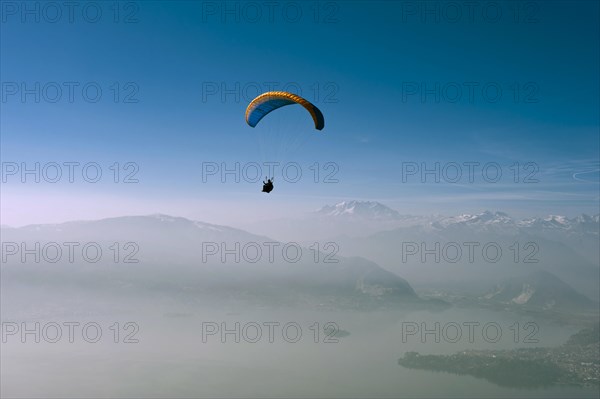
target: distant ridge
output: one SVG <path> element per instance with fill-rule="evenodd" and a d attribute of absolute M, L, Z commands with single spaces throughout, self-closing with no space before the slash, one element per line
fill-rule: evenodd
<path fill-rule="evenodd" d="M 316 213 L 324 216 L 337 217 L 354 217 L 372 219 L 400 219 L 401 215 L 396 211 L 378 202 L 370 201 L 359 201 L 354 200 L 350 201 L 345 201 L 332 205 L 326 205 L 316 211 Z"/>
<path fill-rule="evenodd" d="M 510 279 L 498 285 L 490 292 L 484 296 L 485 299 L 492 300 L 512 305 L 532 307 L 550 310 L 556 309 L 569 310 L 579 310 L 598 306 L 593 301 L 578 292 L 572 287 L 553 274 L 545 271 L 537 271 L 526 276 Z"/>

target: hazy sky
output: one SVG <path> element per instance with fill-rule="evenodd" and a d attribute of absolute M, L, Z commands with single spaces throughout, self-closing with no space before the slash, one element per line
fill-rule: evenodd
<path fill-rule="evenodd" d="M 501 210 L 517 215 L 597 213 L 599 204 L 599 4 L 595 2 L 488 2 L 470 9 L 469 2 L 238 2 L 138 2 L 75 2 L 72 10 L 61 4 L 3 2 L 1 32 L 1 101 L 2 223 L 12 225 L 131 214 L 169 213 L 227 225 L 268 216 L 292 215 L 344 199 L 376 199 L 404 213 L 451 213 Z M 314 131 L 310 117 L 299 107 L 287 107 L 266 117 L 254 130 L 244 123 L 244 110 L 253 96 L 271 89 L 294 91 L 316 104 L 325 116 L 325 130 Z M 255 166 L 261 164 L 260 176 L 267 174 L 266 161 L 287 165 L 287 175 L 275 169 L 275 191 L 269 195 L 261 193 Z M 235 170 L 237 161 L 240 173 L 202 175 L 214 166 Z M 39 184 L 35 172 L 22 176 L 23 168 L 34 169 L 39 161 Z M 98 169 L 103 173 L 96 184 L 92 182 Z M 422 177 L 423 167 L 435 171 Z M 303 174 L 295 184 L 297 170 Z"/>

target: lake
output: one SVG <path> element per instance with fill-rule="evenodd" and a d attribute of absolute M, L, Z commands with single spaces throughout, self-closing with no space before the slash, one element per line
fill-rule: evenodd
<path fill-rule="evenodd" d="M 418 311 L 388 311 L 368 312 L 303 310 L 276 308 L 251 309 L 239 306 L 172 307 L 156 306 L 151 313 L 145 305 L 137 312 L 134 306 L 113 317 L 97 309 L 89 315 L 67 316 L 57 311 L 53 317 L 29 318 L 25 313 L 3 312 L 3 322 L 40 322 L 40 342 L 36 343 L 34 334 L 25 335 L 26 342 L 22 343 L 18 334 L 8 336 L 2 346 L 2 395 L 13 397 L 276 397 L 284 398 L 301 397 L 361 398 L 365 397 L 496 397 L 597 397 L 597 388 L 553 387 L 538 389 L 518 389 L 502 387 L 474 377 L 405 369 L 396 362 L 407 350 L 431 354 L 447 354 L 468 349 L 509 349 L 517 347 L 561 345 L 576 329 L 500 312 L 453 308 L 440 312 Z M 337 340 L 322 329 L 327 323 L 330 328 L 347 331 L 351 334 Z M 69 332 L 64 323 L 76 320 L 81 324 L 73 328 L 72 344 L 67 337 Z M 53 323 L 60 325 L 62 337 L 57 340 L 56 327 Z M 88 327 L 84 338 L 83 324 L 94 323 Z M 428 330 L 428 334 L 421 336 L 421 328 Z"/>

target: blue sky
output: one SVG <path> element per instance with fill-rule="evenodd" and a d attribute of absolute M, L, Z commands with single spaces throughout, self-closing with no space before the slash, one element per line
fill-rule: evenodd
<path fill-rule="evenodd" d="M 449 214 L 493 209 L 520 215 L 598 213 L 599 199 L 599 7 L 597 2 L 494 2 L 496 8 L 480 6 L 471 11 L 466 2 L 232 2 L 149 2 L 132 3 L 87 2 L 78 2 L 71 21 L 64 7 L 56 23 L 54 10 L 35 2 L 28 3 L 33 13 L 24 13 L 20 2 L 2 8 L 0 72 L 2 76 L 1 155 L 4 169 L 8 162 L 25 165 L 71 162 L 95 162 L 102 168 L 103 180 L 93 185 L 77 177 L 75 183 L 22 182 L 11 174 L 2 185 L 2 223 L 18 224 L 130 214 L 165 212 L 226 224 L 268 216 L 284 216 L 345 199 L 376 199 L 404 213 Z M 276 190 L 269 196 L 260 193 L 260 183 L 202 178 L 203 161 L 234 168 L 235 163 L 296 162 L 303 174 L 298 184 L 288 182 L 276 172 Z M 310 118 L 300 107 L 287 107 L 266 117 L 254 130 L 244 123 L 244 110 L 252 96 L 270 88 L 289 89 L 316 103 L 326 117 L 324 132 L 313 131 Z M 478 162 L 473 183 L 465 177 L 454 182 L 412 175 L 402 181 L 403 161 L 427 167 L 451 168 L 469 162 Z M 110 166 L 135 162 L 139 184 L 113 183 Z M 502 177 L 495 183 L 483 180 L 481 167 L 501 167 Z M 337 183 L 323 183 L 330 164 L 335 165 Z M 23 86 L 41 95 L 38 103 L 33 93 L 21 97 Z M 74 82 L 73 101 L 68 101 L 68 82 Z M 54 103 L 56 85 L 62 87 L 62 97 Z M 103 97 L 92 103 L 97 86 Z M 522 181 L 530 171 L 536 183 Z M 89 91 L 87 101 L 81 89 L 87 84 Z M 103 13 L 92 23 L 97 7 Z M 315 184 L 315 162 L 320 172 Z"/>

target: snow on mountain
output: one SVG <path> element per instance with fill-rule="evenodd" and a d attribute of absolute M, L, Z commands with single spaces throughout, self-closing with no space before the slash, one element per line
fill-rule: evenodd
<path fill-rule="evenodd" d="M 494 212 L 487 210 L 481 213 L 459 215 L 446 217 L 442 216 L 430 217 L 402 215 L 397 211 L 376 201 L 362 201 L 352 200 L 324 206 L 315 212 L 316 215 L 341 219 L 350 219 L 398 221 L 406 221 L 410 220 L 417 224 L 436 229 L 442 229 L 460 227 L 466 227 L 484 229 L 490 228 L 494 230 L 503 229 L 510 231 L 525 229 L 534 232 L 559 230 L 563 233 L 567 231 L 598 234 L 600 223 L 600 215 L 589 216 L 585 214 L 572 218 L 559 215 L 552 215 L 521 220 L 513 218 L 504 212 Z"/>
<path fill-rule="evenodd" d="M 598 235 L 600 228 L 600 215 L 591 216 L 583 214 L 574 218 L 570 218 L 559 215 L 551 215 L 544 217 L 530 218 L 521 220 L 515 219 L 503 212 L 496 212 L 487 211 L 477 214 L 466 214 L 448 217 L 443 217 L 437 220 L 430 222 L 430 226 L 436 229 L 441 229 L 463 227 L 478 229 L 501 230 L 508 232 L 519 230 L 531 234 L 542 234 L 546 233 L 551 234 L 557 233 L 558 234 L 587 234 Z"/>
<path fill-rule="evenodd" d="M 378 202 L 368 201 L 345 201 L 332 205 L 326 205 L 315 212 L 323 216 L 340 217 L 354 217 L 372 219 L 400 219 L 401 215 L 396 211 Z"/>
<path fill-rule="evenodd" d="M 447 228 L 452 226 L 461 225 L 472 227 L 477 226 L 492 226 L 515 227 L 516 225 L 514 219 L 513 219 L 505 213 L 501 212 L 494 212 L 486 211 L 479 214 L 465 214 L 457 216 L 442 218 L 431 223 L 432 227 L 439 228 Z"/>
<path fill-rule="evenodd" d="M 584 214 L 570 219 L 564 216 L 556 215 L 552 215 L 542 218 L 532 218 L 523 220 L 518 223 L 520 227 L 529 228 L 535 228 L 549 230 L 555 230 L 557 229 L 567 231 L 566 230 L 583 232 L 598 233 L 600 220 L 600 215 L 591 216 Z"/>

